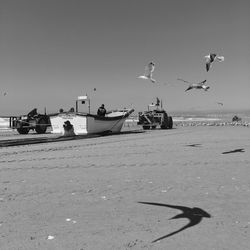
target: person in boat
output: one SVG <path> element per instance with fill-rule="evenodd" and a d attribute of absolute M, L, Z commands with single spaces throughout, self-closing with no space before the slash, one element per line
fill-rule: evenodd
<path fill-rule="evenodd" d="M 105 116 L 106 114 L 106 110 L 104 104 L 103 104 L 98 108 L 97 115 L 100 116 Z"/>

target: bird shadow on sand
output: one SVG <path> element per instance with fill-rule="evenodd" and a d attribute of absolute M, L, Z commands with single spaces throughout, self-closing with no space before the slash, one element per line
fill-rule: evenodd
<path fill-rule="evenodd" d="M 124 131 L 113 133 L 110 131 L 105 131 L 101 133 L 97 134 L 101 136 L 106 136 L 121 135 L 132 134 L 136 134 L 145 133 L 145 131 L 141 130 L 127 130 L 129 131 Z"/>
<path fill-rule="evenodd" d="M 189 220 L 188 224 L 187 224 L 178 230 L 175 231 L 163 236 L 156 239 L 151 242 L 153 243 L 159 241 L 176 234 L 182 231 L 194 226 L 198 224 L 202 221 L 203 218 L 211 218 L 211 215 L 207 212 L 200 208 L 196 207 L 191 208 L 189 207 L 184 206 L 172 205 L 160 203 L 142 202 L 137 202 L 139 203 L 149 205 L 159 206 L 176 209 L 177 209 L 182 211 L 183 212 L 169 219 L 172 219 L 185 218 Z"/>
<path fill-rule="evenodd" d="M 189 144 L 185 146 L 194 147 L 199 147 L 203 144 L 197 144 L 199 143 L 195 144 Z"/>
<path fill-rule="evenodd" d="M 237 149 L 229 151 L 224 152 L 221 154 L 225 154 L 236 153 L 241 152 L 239 153 L 243 153 L 246 151 L 242 148 L 238 149 Z"/>

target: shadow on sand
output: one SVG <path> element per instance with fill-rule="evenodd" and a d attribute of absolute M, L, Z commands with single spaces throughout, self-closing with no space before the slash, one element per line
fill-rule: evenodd
<path fill-rule="evenodd" d="M 78 140 L 95 138 L 98 137 L 107 136 L 122 135 L 131 134 L 144 133 L 144 131 L 135 130 L 127 131 L 116 133 L 111 133 L 107 131 L 103 133 L 97 134 L 83 135 L 67 136 L 47 137 L 36 137 L 36 134 L 34 134 L 34 137 L 30 138 L 20 138 L 4 140 L 0 140 L 0 148 L 3 147 L 19 146 L 26 145 L 35 144 L 46 143 L 62 141 Z"/>
<path fill-rule="evenodd" d="M 196 225 L 200 223 L 203 217 L 204 218 L 211 218 L 211 215 L 205 211 L 200 208 L 196 207 L 191 208 L 189 207 L 175 205 L 171 205 L 159 203 L 143 202 L 138 202 L 138 203 L 150 205 L 166 207 L 180 210 L 183 212 L 169 219 L 187 218 L 189 221 L 190 222 L 181 228 L 180 229 L 168 234 L 156 239 L 153 241 L 151 242 L 153 243 L 176 234 L 188 228 Z"/>
<path fill-rule="evenodd" d="M 239 153 L 243 153 L 246 151 L 242 148 L 238 149 L 237 149 L 229 151 L 224 152 L 221 154 L 227 154 L 241 152 Z"/>

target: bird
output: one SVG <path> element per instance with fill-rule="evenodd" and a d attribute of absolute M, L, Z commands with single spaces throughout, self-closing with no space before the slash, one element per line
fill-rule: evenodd
<path fill-rule="evenodd" d="M 202 209 L 197 207 L 190 208 L 190 207 L 175 205 L 171 205 L 159 203 L 143 202 L 138 202 L 138 203 L 150 205 L 160 206 L 167 207 L 180 210 L 183 212 L 169 219 L 187 218 L 189 220 L 188 224 L 187 224 L 178 230 L 156 239 L 157 240 L 152 241 L 152 243 L 159 241 L 165 238 L 169 237 L 182 231 L 190 227 L 194 226 L 198 224 L 202 221 L 202 218 L 211 218 L 211 215 Z"/>
<path fill-rule="evenodd" d="M 221 62 L 224 61 L 224 56 L 219 56 L 216 54 L 212 53 L 210 54 L 205 56 L 206 60 L 206 67 L 207 73 L 211 67 L 212 63 L 215 61 Z"/>
<path fill-rule="evenodd" d="M 182 81 L 189 84 L 189 86 L 185 91 L 185 92 L 192 89 L 204 89 L 206 92 L 210 87 L 206 85 L 205 84 L 207 80 L 203 80 L 202 82 L 196 83 L 191 83 L 185 80 L 179 78 L 176 80 Z"/>
<path fill-rule="evenodd" d="M 144 75 L 139 76 L 138 78 L 142 79 L 149 80 L 153 83 L 156 83 L 156 80 L 152 78 L 152 74 L 155 68 L 155 64 L 154 62 L 150 62 L 145 68 L 145 72 Z"/>

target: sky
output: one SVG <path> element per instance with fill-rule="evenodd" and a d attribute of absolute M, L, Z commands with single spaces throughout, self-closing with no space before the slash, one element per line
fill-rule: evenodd
<path fill-rule="evenodd" d="M 233 109 L 250 109 L 250 14 L 250 0 L 229 1 L 225 0 L 126 0 L 0 0 L 0 115 L 8 115 L 25 114 L 35 107 L 42 113 L 46 107 L 47 113 L 57 112 L 61 108 L 68 110 L 73 107 L 78 96 L 88 94 L 91 100 L 91 111 L 95 113 L 98 106 L 104 103 L 108 110 L 126 107 L 141 111 L 146 110 L 148 104 L 154 102 L 157 97 L 161 99 L 166 110 L 171 112 L 178 111 Z M 181 78 L 191 82 L 198 82 L 205 79 L 210 87 L 209 91 L 197 90 L 185 91 L 187 85 L 176 78 Z M 146 80 L 138 79 L 138 76 L 144 73 L 144 68 L 151 60 L 155 63 L 154 77 L 158 83 L 154 84 Z M 225 62 L 214 63 L 210 71 L 206 73 L 204 56 L 214 52 L 225 57 Z M 87 106 L 81 105 L 79 111 L 87 111 Z M 222 102 L 223 106 L 216 104 Z"/>

